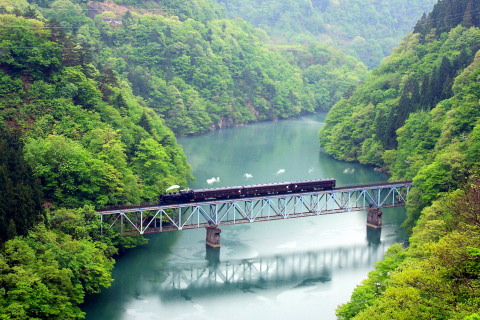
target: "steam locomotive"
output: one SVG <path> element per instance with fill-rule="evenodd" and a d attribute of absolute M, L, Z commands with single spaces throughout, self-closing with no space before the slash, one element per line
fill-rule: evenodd
<path fill-rule="evenodd" d="M 255 197 L 273 195 L 278 195 L 292 193 L 300 193 L 335 189 L 335 179 L 321 179 L 319 180 L 312 180 L 292 182 L 253 185 L 229 187 L 221 188 L 199 189 L 193 190 L 182 190 L 177 193 L 170 193 L 159 195 L 159 205 L 177 204 L 193 202 L 199 202 L 213 200 L 235 199 L 247 197 Z"/>

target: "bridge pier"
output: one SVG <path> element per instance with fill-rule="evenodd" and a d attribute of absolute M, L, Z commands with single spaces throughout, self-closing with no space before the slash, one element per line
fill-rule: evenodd
<path fill-rule="evenodd" d="M 377 229 L 382 228 L 382 215 L 383 215 L 382 211 L 378 208 L 369 208 L 367 211 L 367 226 L 373 228 Z"/>
<path fill-rule="evenodd" d="M 219 248 L 220 246 L 220 236 L 221 230 L 216 226 L 209 226 L 207 227 L 206 228 L 206 245 L 212 248 Z"/>

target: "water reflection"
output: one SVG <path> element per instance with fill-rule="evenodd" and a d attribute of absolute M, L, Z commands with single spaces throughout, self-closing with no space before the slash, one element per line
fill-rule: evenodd
<path fill-rule="evenodd" d="M 382 230 L 379 228 L 372 228 L 367 226 L 366 228 L 367 240 L 368 244 L 371 245 L 379 245 L 381 240 L 380 241 L 381 237 Z"/>
<path fill-rule="evenodd" d="M 173 265 L 163 269 L 159 272 L 154 270 L 140 274 L 137 284 L 138 289 L 137 293 L 143 296 L 157 295 L 164 301 L 171 301 L 175 299 L 193 299 L 193 297 L 222 295 L 226 293 L 231 294 L 255 290 L 263 290 L 275 288 L 295 288 L 306 287 L 321 284 L 327 285 L 334 275 L 335 271 L 342 268 L 342 272 L 354 271 L 362 267 L 369 267 L 375 262 L 382 258 L 387 246 L 379 242 L 374 245 L 363 246 L 357 245 L 346 247 L 328 248 L 315 251 L 300 252 L 238 260 L 226 261 L 220 261 L 219 254 L 219 248 L 207 248 L 205 263 L 187 263 Z M 376 237 L 377 233 L 373 232 L 372 237 Z"/>
<path fill-rule="evenodd" d="M 251 318 L 242 306 L 247 305 L 261 316 L 252 319 L 270 320 L 287 319 L 334 319 L 335 306 L 347 300 L 354 286 L 361 281 L 376 262 L 382 259 L 384 252 L 392 243 L 405 239 L 398 231 L 398 225 L 401 221 L 403 208 L 392 208 L 384 211 L 384 229 L 365 228 L 365 212 L 354 213 L 244 225 L 225 226 L 222 231 L 222 248 L 210 250 L 205 249 L 205 231 L 201 229 L 152 235 L 148 245 L 134 250 L 118 261 L 115 271 L 115 281 L 113 287 L 107 290 L 86 309 L 89 319 L 141 320 L 154 319 L 224 319 L 227 313 L 229 319 L 242 320 Z M 315 312 L 322 311 L 322 317 L 314 317 Z"/>

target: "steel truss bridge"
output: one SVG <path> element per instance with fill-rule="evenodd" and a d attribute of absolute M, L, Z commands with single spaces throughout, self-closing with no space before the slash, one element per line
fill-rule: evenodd
<path fill-rule="evenodd" d="M 404 206 L 412 183 L 409 181 L 357 186 L 341 187 L 330 190 L 302 193 L 262 196 L 247 198 L 220 200 L 167 205 L 146 205 L 123 207 L 115 207 L 98 211 L 102 220 L 102 226 L 109 228 L 116 228 L 124 235 L 129 235 L 153 233 L 236 224 L 314 216 L 365 210 L 375 212 L 380 217 L 381 213 L 379 209 L 383 208 Z M 375 226 L 379 221 L 370 224 L 367 220 L 368 225 Z"/>

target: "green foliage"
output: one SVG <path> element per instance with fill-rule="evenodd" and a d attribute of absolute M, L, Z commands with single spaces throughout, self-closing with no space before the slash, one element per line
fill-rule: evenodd
<path fill-rule="evenodd" d="M 348 105 L 352 105 L 353 111 L 344 112 L 344 108 L 333 107 L 326 120 L 326 124 L 321 133 L 321 140 L 327 152 L 342 160 L 357 160 L 361 162 L 381 166 L 385 165 L 383 154 L 384 150 L 396 150 L 388 153 L 387 163 L 395 178 L 412 178 L 421 166 L 430 163 L 437 152 L 436 144 L 443 141 L 440 133 L 451 142 L 453 136 L 450 131 L 460 135 L 467 134 L 472 127 L 471 122 L 472 116 L 476 116 L 474 107 L 476 94 L 463 95 L 454 82 L 476 86 L 474 80 L 477 61 L 473 63 L 465 73 L 455 78 L 458 72 L 472 62 L 480 35 L 478 29 L 464 29 L 459 27 L 438 39 L 422 45 L 418 41 L 419 35 L 409 35 L 395 53 L 385 59 L 383 63 L 348 100 Z M 463 116 L 463 123 L 457 123 L 450 119 L 452 130 L 446 124 L 442 127 L 446 117 L 453 117 L 459 120 Z M 339 145 L 337 132 L 350 132 Z M 460 80 L 470 76 L 470 81 Z M 434 99 L 427 99 L 429 92 Z M 456 113 L 448 111 L 455 108 Z M 467 105 L 466 98 L 471 100 Z M 469 92 L 477 92 L 472 88 Z"/>
<path fill-rule="evenodd" d="M 114 262 L 111 257 L 118 252 L 146 242 L 145 238 L 135 237 L 123 237 L 106 228 L 102 234 L 101 222 L 98 215 L 90 205 L 79 209 L 61 209 L 50 211 L 44 225 L 40 223 L 24 237 L 16 237 L 6 242 L 0 254 L 0 319 L 74 319 L 83 318 L 84 314 L 79 307 L 83 300 L 85 295 L 98 292 L 105 287 L 109 287 L 112 281 L 111 272 Z"/>
<path fill-rule="evenodd" d="M 13 131 L 0 129 L 0 244 L 17 235 L 26 235 L 28 230 L 44 219 L 44 211 L 42 207 L 42 196 L 38 186 L 32 174 L 32 170 L 23 159 L 22 148 L 22 144 L 19 140 L 19 134 Z"/>
<path fill-rule="evenodd" d="M 48 202 L 61 206 L 74 207 L 86 204 L 101 205 L 119 203 L 137 203 L 147 200 L 153 200 L 171 184 L 186 185 L 191 176 L 186 160 L 172 133 L 158 116 L 143 106 L 141 100 L 134 96 L 128 83 L 119 81 L 117 74 L 110 69 L 100 70 L 83 58 L 81 52 L 77 55 L 68 50 L 65 55 L 49 56 L 49 60 L 57 58 L 55 67 L 43 62 L 38 67 L 38 58 L 33 64 L 33 56 L 18 52 L 14 55 L 3 55 L 5 61 L 0 76 L 0 119 L 10 126 L 21 128 L 26 140 L 25 157 L 35 176 L 40 179 L 40 186 Z M 77 46 L 74 37 L 56 32 L 57 28 L 50 29 L 42 28 L 44 24 L 38 21 L 3 14 L 0 20 L 15 26 L 15 38 L 35 45 L 47 43 L 54 48 L 69 45 Z M 150 170 L 148 177 L 142 167 L 135 165 L 140 141 L 149 139 L 166 155 L 159 160 L 169 162 L 160 164 L 164 168 L 161 173 Z M 7 42 L 8 36 L 5 31 L 2 35 Z"/>
<path fill-rule="evenodd" d="M 168 165 L 169 160 L 168 155 L 164 148 L 157 142 L 153 139 L 149 139 L 141 140 L 137 148 L 136 156 L 133 159 L 133 164 L 140 173 L 141 177 L 147 185 L 151 187 L 144 192 L 153 198 L 164 190 L 166 186 L 174 184 L 174 177 L 169 177 L 168 174 L 169 170 Z M 160 181 L 157 176 L 157 174 L 164 178 Z"/>
<path fill-rule="evenodd" d="M 34 175 L 40 178 L 46 198 L 55 202 L 71 207 L 76 207 L 86 203 L 103 205 L 109 203 L 122 192 L 122 186 L 120 180 L 120 173 L 111 165 L 93 157 L 89 152 L 78 143 L 59 135 L 50 135 L 45 139 L 41 138 L 28 140 L 25 147 L 25 159 L 34 169 Z"/>
<path fill-rule="evenodd" d="M 367 70 L 363 64 L 333 48 L 313 44 L 306 53 L 298 46 L 292 56 L 292 50 L 281 46 L 263 45 L 268 39 L 264 32 L 251 26 L 241 19 L 224 20 L 219 6 L 207 0 L 195 0 L 179 3 L 168 2 L 115 1 L 119 4 L 135 5 L 135 9 L 150 10 L 164 14 L 139 14 L 129 11 L 123 14 L 125 8 L 112 3 L 107 5 L 82 1 L 59 0 L 53 1 L 36 0 L 32 2 L 38 5 L 43 16 L 50 19 L 42 30 L 45 44 L 21 30 L 22 43 L 15 43 L 18 52 L 27 43 L 39 53 L 30 66 L 23 60 L 10 59 L 11 55 L 3 55 L 13 67 L 17 64 L 17 74 L 28 74 L 22 80 L 26 82 L 54 73 L 57 89 L 44 82 L 44 88 L 55 97 L 63 97 L 86 109 L 95 109 L 101 99 L 114 104 L 114 88 L 120 79 L 130 81 L 134 94 L 142 97 L 147 104 L 165 119 L 165 124 L 177 134 L 186 135 L 253 121 L 287 118 L 316 110 L 326 110 L 365 78 Z M 91 19 L 86 8 L 100 13 Z M 31 24 L 42 24 L 34 20 L 24 20 Z M 13 23 L 20 24 L 13 15 Z"/>
<path fill-rule="evenodd" d="M 339 50 L 332 47 L 321 44 L 312 44 L 305 50 L 293 51 L 291 47 L 288 51 L 293 52 L 295 59 L 295 64 L 300 66 L 304 70 L 303 75 L 305 84 L 314 95 L 315 103 L 315 109 L 327 111 L 337 102 L 342 98 L 351 94 L 354 88 L 366 79 L 368 75 L 367 67 L 362 63 L 350 56 L 345 55 Z"/>
<path fill-rule="evenodd" d="M 217 0 L 223 5 L 228 16 L 233 17 L 241 17 L 257 27 L 264 29 L 274 40 L 301 43 L 308 41 L 316 42 L 320 38 L 323 42 L 332 43 L 350 55 L 355 57 L 370 67 L 376 67 L 384 57 L 388 55 L 401 38 L 409 31 L 423 12 L 429 11 L 436 1 L 370 1 L 348 0 L 340 1 L 328 0 L 312 1 L 302 0 L 298 1 L 284 0 L 280 1 L 268 0 L 255 1 L 249 0 L 230 1 L 226 0 Z"/>
<path fill-rule="evenodd" d="M 161 11 L 167 14 L 176 16 L 183 20 L 191 18 L 202 22 L 223 17 L 222 9 L 214 0 L 199 0 L 177 1 L 169 0 L 157 1 L 135 0 L 114 0 L 115 3 L 123 5 L 128 5 L 157 11 Z"/>
<path fill-rule="evenodd" d="M 451 29 L 459 25 L 469 28 L 473 26 L 480 27 L 480 18 L 477 9 L 480 5 L 479 0 L 458 0 L 454 2 L 450 1 L 440 1 L 428 15 L 424 15 L 417 23 L 414 29 L 414 32 L 426 35 L 433 32 L 438 35 L 444 32 L 447 32 Z"/>
<path fill-rule="evenodd" d="M 391 271 L 395 270 L 404 260 L 406 256 L 406 252 L 398 243 L 389 248 L 383 261 L 378 262 L 374 270 L 370 272 L 367 279 L 363 281 L 361 285 L 357 286 L 349 302 L 338 307 L 337 310 L 337 315 L 338 319 L 350 319 L 357 315 L 371 305 L 385 292 L 387 282 L 389 280 Z"/>
<path fill-rule="evenodd" d="M 439 2 L 432 13 L 416 25 L 424 27 L 419 34 L 409 35 L 392 56 L 388 57 L 366 82 L 347 100 L 334 106 L 327 120 L 328 125 L 320 137 L 327 151 L 338 157 L 346 157 L 342 152 L 355 160 L 384 166 L 392 172 L 392 180 L 412 179 L 414 184 L 408 200 L 406 226 L 412 233 L 404 261 L 390 273 L 384 292 L 372 298 L 372 287 L 367 285 L 375 279 L 374 273 L 354 293 L 350 302 L 337 310 L 342 319 L 476 319 L 480 305 L 480 273 L 478 253 L 480 235 L 479 186 L 478 182 L 479 166 L 479 93 L 480 55 L 478 51 L 479 29 L 470 25 L 468 30 L 457 23 L 476 22 L 468 17 L 473 1 L 444 1 Z M 375 137 L 382 143 L 374 149 L 384 150 L 380 160 L 365 153 Z M 333 145 L 333 135 L 348 128 L 352 133 L 351 137 L 345 136 L 339 148 Z M 368 113 L 373 107 L 372 120 L 356 126 L 359 114 Z M 391 88 L 395 90 L 395 95 L 386 95 Z M 462 11 L 465 15 L 456 14 L 454 19 L 451 13 Z M 348 111 L 345 106 L 353 107 Z"/>
<path fill-rule="evenodd" d="M 0 293 L 0 318 L 5 319 L 72 319 L 83 318 L 84 314 L 78 306 L 83 300 L 85 294 L 97 292 L 103 287 L 109 287 L 112 281 L 110 272 L 113 267 L 113 260 L 109 257 L 117 251 L 103 242 L 95 241 L 90 237 L 98 232 L 99 223 L 97 215 L 91 210 L 85 209 L 84 211 L 70 212 L 63 210 L 57 211 L 52 219 L 53 230 L 48 230 L 40 223 L 27 237 L 18 237 L 5 243 L 5 248 L 0 257 L 0 281 L 2 289 Z M 72 236 L 66 234 L 61 231 L 72 232 Z"/>
<path fill-rule="evenodd" d="M 25 9 L 28 5 L 28 2 L 25 0 L 1 0 L 0 3 L 0 7 L 3 12 L 1 13 L 11 13 L 15 10 L 21 11 Z"/>
<path fill-rule="evenodd" d="M 143 237 L 122 237 L 107 229 L 102 236 L 100 220 L 93 206 L 119 203 L 137 203 L 156 199 L 169 183 L 185 186 L 191 177 L 190 170 L 182 150 L 171 131 L 159 116 L 145 106 L 142 100 L 134 95 L 129 83 L 118 79 L 118 75 L 110 69 L 97 69 L 88 56 L 88 48 L 80 36 L 65 35 L 53 21 L 49 30 L 43 22 L 7 15 L 0 15 L 0 21 L 4 26 L 0 35 L 1 44 L 8 49 L 3 51 L 0 75 L 0 238 L 2 243 L 0 255 L 0 319 L 71 319 L 82 318 L 84 314 L 79 307 L 85 294 L 94 293 L 111 284 L 112 254 L 147 242 Z M 137 164 L 140 153 L 147 157 L 160 154 L 150 171 Z M 87 203 L 92 207 L 72 210 L 59 207 L 81 207 Z M 151 148 L 145 149 L 140 141 L 149 141 Z M 11 26 L 13 31 L 8 34 L 6 26 Z M 47 215 L 43 206 L 50 208 Z"/>
<path fill-rule="evenodd" d="M 443 238 L 437 243 L 430 245 L 427 250 L 423 249 L 422 253 L 427 256 L 415 257 L 410 263 L 406 263 L 391 276 L 391 282 L 384 295 L 354 319 L 406 319 L 414 317 L 416 319 L 460 319 L 478 310 L 480 299 L 478 288 L 478 271 L 471 268 L 478 266 L 478 259 L 468 247 L 472 245 L 478 247 L 478 228 L 474 234 L 453 232 Z"/>
<path fill-rule="evenodd" d="M 81 5 L 74 2 L 79 2 L 81 1 L 59 0 L 52 1 L 44 0 L 37 0 L 44 3 L 37 3 L 42 6 L 47 6 L 48 4 L 49 9 L 42 10 L 42 14 L 48 19 L 57 21 L 62 27 L 66 28 L 70 28 L 75 33 L 79 32 L 78 28 L 89 22 L 89 19 L 85 16 L 84 11 Z M 46 2 L 50 2 L 47 4 Z"/>
<path fill-rule="evenodd" d="M 75 67 L 67 67 L 63 69 L 59 77 L 58 87 L 62 87 L 62 95 L 66 98 L 72 99 L 75 105 L 78 105 L 86 109 L 92 109 L 100 103 L 101 93 L 97 88 L 98 86 L 97 82 L 92 79 L 88 79 L 79 65 Z"/>
<path fill-rule="evenodd" d="M 402 257 L 389 271 L 386 281 L 381 283 L 386 285 L 380 293 L 374 296 L 372 283 L 378 279 L 381 263 L 355 291 L 350 302 L 340 307 L 337 311 L 340 319 L 462 319 L 475 318 L 480 305 L 480 261 L 479 257 L 480 239 L 480 210 L 478 204 L 480 189 L 478 183 L 474 183 L 464 190 L 458 190 L 433 203 L 431 207 L 425 208 L 422 215 L 413 231 L 409 248 L 402 252 Z M 385 263 L 391 258 L 387 257 Z"/>
<path fill-rule="evenodd" d="M 26 74 L 36 79 L 44 77 L 59 69 L 61 62 L 61 47 L 56 43 L 48 40 L 50 31 L 44 28 L 44 23 L 37 20 L 32 20 L 5 14 L 0 16 L 0 47 L 2 47 L 2 54 L 0 57 L 0 62 L 3 66 L 8 68 L 17 75 Z"/>
<path fill-rule="evenodd" d="M 75 209 L 70 209 L 60 208 L 50 212 L 47 222 L 49 227 L 76 240 L 88 239 L 92 241 L 100 242 L 107 246 L 103 248 L 105 257 L 110 257 L 123 252 L 127 249 L 148 243 L 147 239 L 140 236 L 132 236 L 126 237 L 121 235 L 108 227 L 108 225 L 103 225 L 99 216 L 92 206 L 87 206 Z"/>
<path fill-rule="evenodd" d="M 315 110 L 311 95 L 311 89 L 305 86 L 301 76 L 302 71 L 288 62 L 288 54 L 282 50 L 269 50 L 260 43 L 266 39 L 266 35 L 239 19 L 231 20 L 213 20 L 203 23 L 189 19 L 181 21 L 174 17 L 131 14 L 127 24 L 122 24 L 122 28 L 109 26 L 99 19 L 95 19 L 100 30 L 100 39 L 109 46 L 108 51 L 120 61 L 128 61 L 128 66 L 122 63 L 113 68 L 130 81 L 135 94 L 142 96 L 155 111 L 163 116 L 167 124 L 175 133 L 184 135 L 206 131 L 214 127 L 222 127 L 259 120 L 286 118 Z M 332 101 L 325 101 L 326 106 Z"/>

